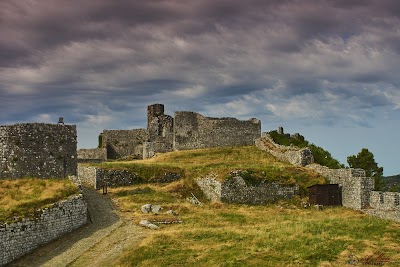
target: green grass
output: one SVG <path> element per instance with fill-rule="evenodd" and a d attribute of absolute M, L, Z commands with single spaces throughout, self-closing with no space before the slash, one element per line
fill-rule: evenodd
<path fill-rule="evenodd" d="M 141 177 L 143 181 L 150 181 L 155 178 L 161 176 L 167 172 L 175 172 L 181 174 L 184 179 L 191 180 L 204 177 L 211 173 L 215 173 L 220 181 L 230 177 L 231 171 L 236 170 L 246 171 L 246 181 L 256 184 L 263 180 L 272 181 L 284 184 L 299 184 L 301 194 L 305 194 L 307 187 L 316 184 L 327 183 L 326 179 L 309 169 L 298 167 L 276 160 L 272 155 L 253 146 L 246 146 L 244 147 L 228 147 L 204 149 L 180 151 L 160 154 L 156 157 L 152 159 L 123 162 L 108 162 L 91 165 L 106 169 L 124 169 L 137 174 Z"/>
<path fill-rule="evenodd" d="M 0 180 L 0 222 L 12 221 L 14 217 L 21 217 L 28 216 L 34 212 L 38 208 L 42 208 L 49 204 L 53 203 L 79 192 L 78 188 L 68 179 L 46 179 L 24 178 L 25 179 L 7 180 Z"/>
<path fill-rule="evenodd" d="M 135 186 L 127 188 L 111 189 L 111 196 L 117 199 L 120 207 L 130 205 L 133 209 L 127 213 L 136 221 L 152 215 L 141 214 L 138 210 L 141 205 L 148 203 L 158 204 L 178 211 L 183 223 L 175 225 L 162 225 L 159 230 L 149 232 L 149 236 L 138 246 L 136 245 L 119 256 L 116 266 L 345 266 L 351 255 L 361 259 L 370 255 L 384 253 L 391 261 L 384 266 L 397 266 L 400 262 L 400 224 L 371 217 L 343 207 L 327 208 L 321 211 L 313 209 L 305 209 L 286 201 L 275 205 L 259 206 L 237 205 L 218 203 L 207 203 L 202 206 L 193 206 L 170 193 L 171 186 L 150 186 L 151 191 L 144 186 Z M 129 190 L 136 193 L 130 198 L 121 195 L 122 190 Z"/>

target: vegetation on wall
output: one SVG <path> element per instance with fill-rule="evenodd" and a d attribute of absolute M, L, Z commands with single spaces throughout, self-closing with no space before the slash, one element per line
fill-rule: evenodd
<path fill-rule="evenodd" d="M 368 177 L 373 177 L 375 182 L 375 190 L 380 191 L 384 190 L 385 186 L 385 182 L 382 178 L 383 174 L 383 167 L 379 167 L 377 163 L 375 161 L 373 153 L 368 150 L 369 149 L 363 148 L 357 155 L 353 155 L 348 157 L 347 160 L 348 163 L 351 168 L 360 168 L 365 170 L 367 178 Z"/>
<path fill-rule="evenodd" d="M 296 146 L 300 148 L 309 147 L 313 154 L 314 162 L 319 164 L 333 169 L 337 169 L 344 168 L 344 165 L 337 160 L 333 158 L 329 152 L 320 147 L 308 142 L 303 136 L 298 134 L 294 136 L 284 134 L 280 134 L 276 131 L 272 131 L 268 133 L 273 139 L 275 143 L 282 145 L 288 146 L 292 145 Z"/>
<path fill-rule="evenodd" d="M 295 166 L 281 162 L 268 153 L 259 149 L 254 146 L 245 146 L 241 147 L 226 147 L 202 149 L 179 151 L 159 154 L 154 158 L 143 160 L 124 162 L 107 162 L 99 164 L 90 164 L 105 169 L 122 169 L 127 170 L 140 176 L 145 182 L 153 179 L 158 175 L 162 175 L 166 172 L 177 173 L 182 174 L 183 177 L 189 180 L 206 177 L 209 173 L 214 173 L 221 181 L 230 177 L 232 171 L 240 171 L 245 174 L 245 180 L 252 184 L 257 184 L 262 180 L 284 184 L 298 184 L 300 188 L 300 194 L 306 194 L 308 185 L 328 183 L 325 178 L 309 169 Z"/>
<path fill-rule="evenodd" d="M 11 220 L 15 217 L 19 217 L 28 216 L 34 213 L 36 208 L 42 208 L 46 205 L 56 202 L 71 195 L 79 193 L 77 186 L 67 179 L 46 179 L 24 178 L 25 179 L 4 180 L 0 180 L 0 222 Z"/>

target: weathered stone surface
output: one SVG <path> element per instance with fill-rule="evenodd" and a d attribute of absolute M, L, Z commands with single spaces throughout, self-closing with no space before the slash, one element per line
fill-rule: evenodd
<path fill-rule="evenodd" d="M 77 167 L 77 152 L 76 125 L 33 123 L 25 123 L 20 124 L 0 126 L 0 178 L 17 178 L 26 177 L 49 178 L 65 178 L 69 175 L 76 175 Z"/>
<path fill-rule="evenodd" d="M 139 225 L 146 227 L 150 229 L 155 230 L 159 228 L 158 226 L 152 223 L 147 220 L 141 220 L 139 223 Z"/>
<path fill-rule="evenodd" d="M 256 119 L 252 119 L 245 121 L 238 120 L 234 118 L 211 118 L 205 117 L 200 114 L 193 112 L 175 112 L 174 121 L 174 131 L 175 135 L 174 140 L 174 146 L 175 150 L 180 150 L 215 147 L 248 145 L 253 145 L 255 139 L 260 137 L 261 131 L 261 122 Z"/>
<path fill-rule="evenodd" d="M 221 199 L 221 182 L 220 182 L 216 179 L 217 177 L 215 174 L 211 173 L 204 178 L 196 179 L 196 184 L 200 187 L 207 199 L 208 199 L 212 201 L 220 201 Z"/>
<path fill-rule="evenodd" d="M 102 147 L 106 149 L 107 151 L 106 155 L 108 159 L 117 159 L 126 157 L 139 158 L 139 159 L 143 158 L 143 144 L 148 141 L 149 137 L 147 129 L 134 129 L 132 130 L 104 130 L 102 134 Z"/>
<path fill-rule="evenodd" d="M 18 258 L 41 245 L 56 239 L 62 235 L 71 231 L 83 225 L 87 222 L 87 206 L 83 199 L 83 195 L 76 195 L 54 204 L 49 208 L 37 210 L 34 218 L 24 218 L 17 222 L 0 225 L 0 267 Z"/>
<path fill-rule="evenodd" d="M 247 185 L 243 178 L 239 176 L 235 176 L 227 179 L 221 183 L 221 199 L 223 202 L 230 203 L 251 204 L 256 205 L 263 204 L 272 203 L 279 199 L 290 199 L 299 194 L 299 189 L 298 185 L 283 185 L 271 182 L 263 181 L 258 185 Z"/>
<path fill-rule="evenodd" d="M 77 152 L 77 153 L 78 162 L 101 162 L 105 160 L 106 158 L 106 152 L 107 152 L 105 148 L 95 148 L 93 149 L 79 149 Z"/>
<path fill-rule="evenodd" d="M 261 138 L 255 139 L 255 145 L 260 149 L 268 152 L 280 160 L 285 161 L 297 166 L 305 166 L 313 163 L 314 159 L 312 153 L 312 151 L 308 148 L 300 148 L 293 146 L 283 146 L 275 143 L 272 138 L 268 133 L 263 133 Z"/>
<path fill-rule="evenodd" d="M 125 170 L 104 170 L 100 168 L 83 166 L 78 166 L 78 177 L 82 184 L 98 189 L 102 188 L 105 183 L 109 187 L 127 186 L 140 183 L 143 180 L 137 175 L 129 172 Z"/>
<path fill-rule="evenodd" d="M 322 175 L 328 178 L 331 184 L 337 184 L 341 187 L 342 193 L 342 202 L 343 206 L 359 210 L 369 206 L 370 200 L 370 194 L 374 187 L 374 180 L 370 177 L 365 177 L 365 171 L 361 169 L 353 169 L 349 168 L 345 169 L 331 169 L 327 167 L 316 164 L 311 164 L 307 166 L 307 167 L 316 171 Z"/>
<path fill-rule="evenodd" d="M 162 208 L 160 205 L 152 205 L 151 208 L 151 212 L 155 214 L 157 214 L 161 212 Z"/>
<path fill-rule="evenodd" d="M 150 204 L 144 204 L 141 208 L 142 213 L 151 213 L 152 211 L 152 205 Z"/>

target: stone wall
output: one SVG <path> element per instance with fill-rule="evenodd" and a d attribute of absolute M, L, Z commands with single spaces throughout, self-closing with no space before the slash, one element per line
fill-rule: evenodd
<path fill-rule="evenodd" d="M 275 183 L 266 182 L 262 182 L 258 185 L 247 185 L 243 178 L 239 176 L 235 176 L 237 177 L 232 177 L 224 181 L 221 185 L 221 201 L 228 203 L 251 204 L 256 205 L 263 204 L 272 203 L 280 199 L 290 199 L 299 194 L 299 189 L 298 185 L 283 185 Z"/>
<path fill-rule="evenodd" d="M 238 120 L 234 118 L 211 118 L 205 117 L 197 113 L 184 111 L 186 112 L 175 112 L 174 119 L 174 146 L 175 150 L 181 150 L 203 148 L 229 146 L 254 145 L 254 140 L 260 137 L 261 133 L 261 122 L 256 119 L 252 119 L 245 121 Z"/>
<path fill-rule="evenodd" d="M 78 166 L 78 178 L 81 183 L 99 190 L 103 185 L 105 181 L 109 187 L 127 186 L 144 182 L 142 178 L 138 175 L 130 172 L 126 170 L 107 170 L 99 168 L 94 167 Z M 161 177 L 157 177 L 147 182 L 154 183 L 167 183 L 178 180 L 182 177 L 181 174 L 177 173 L 165 172 Z"/>
<path fill-rule="evenodd" d="M 93 149 L 79 149 L 77 152 L 78 163 L 79 162 L 101 162 L 105 160 L 106 158 L 106 154 L 107 152 L 105 148 L 95 148 Z"/>
<path fill-rule="evenodd" d="M 73 125 L 34 123 L 19 124 L 0 126 L 0 178 L 19 178 L 23 177 L 52 178 L 63 178 L 69 175 L 76 175 L 77 163 L 77 154 L 76 149 L 77 145 L 76 126 Z"/>
<path fill-rule="evenodd" d="M 148 141 L 149 137 L 147 129 L 134 129 L 132 130 L 104 130 L 102 134 L 102 147 L 106 148 L 107 152 L 106 159 L 117 159 L 126 157 L 130 156 L 134 158 L 143 158 L 143 144 Z"/>
<path fill-rule="evenodd" d="M 227 203 L 249 204 L 256 205 L 272 203 L 280 199 L 290 199 L 299 194 L 299 189 L 298 185 L 282 185 L 277 183 L 262 181 L 257 185 L 248 185 L 243 178 L 239 176 L 235 176 L 227 179 L 222 182 L 220 182 L 212 175 L 208 177 L 196 180 L 196 182 L 208 199 L 215 201 L 221 201 Z"/>
<path fill-rule="evenodd" d="M 87 222 L 87 206 L 83 199 L 83 195 L 77 195 L 65 200 L 55 203 L 52 207 L 37 211 L 35 218 L 29 219 L 24 219 L 20 222 L 16 222 L 9 224 L 4 224 L 0 225 L 0 266 L 3 266 L 38 247 L 55 239 L 83 225 Z"/>
<path fill-rule="evenodd" d="M 298 166 L 305 166 L 314 162 L 313 155 L 309 148 L 300 148 L 293 146 L 283 146 L 276 143 L 274 141 L 268 133 L 263 133 L 261 137 L 255 140 L 255 145 L 260 149 L 268 152 L 278 159 L 292 164 Z"/>
<path fill-rule="evenodd" d="M 374 180 L 370 177 L 365 177 L 365 171 L 361 169 L 354 169 L 350 168 L 342 169 L 329 169 L 328 167 L 322 166 L 318 164 L 311 164 L 306 167 L 313 169 L 322 175 L 328 178 L 331 184 L 339 184 L 342 190 L 342 202 L 343 206 L 351 208 L 358 210 L 363 209 L 369 206 L 370 200 L 370 194 L 374 187 Z"/>
<path fill-rule="evenodd" d="M 384 210 L 398 210 L 400 213 L 400 193 L 396 192 L 390 192 L 372 191 L 371 194 L 370 201 L 370 205 L 372 208 Z"/>
<path fill-rule="evenodd" d="M 222 190 L 221 186 L 221 182 L 218 181 L 216 175 L 211 173 L 212 174 L 210 174 L 204 178 L 196 179 L 196 182 L 198 186 L 199 186 L 206 198 L 212 201 L 221 201 L 221 190 Z"/>
<path fill-rule="evenodd" d="M 97 170 L 99 169 L 95 167 L 91 167 L 83 166 L 78 165 L 77 176 L 77 180 L 82 184 L 96 189 L 100 189 L 100 174 Z"/>
<path fill-rule="evenodd" d="M 173 135 L 174 137 L 173 123 L 174 119 L 170 116 L 164 114 L 164 106 L 161 104 L 157 104 L 148 106 L 148 127 L 147 129 L 149 133 L 149 140 L 152 144 L 152 147 L 155 152 L 162 152 L 160 153 L 166 152 L 173 151 Z"/>

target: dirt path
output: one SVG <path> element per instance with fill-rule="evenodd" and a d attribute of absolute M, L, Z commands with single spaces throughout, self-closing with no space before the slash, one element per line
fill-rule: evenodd
<path fill-rule="evenodd" d="M 30 253 L 9 265 L 14 267 L 31 266 L 46 266 L 51 267 L 58 266 L 108 266 L 123 250 L 134 242 L 138 243 L 145 235 L 145 231 L 131 222 L 120 218 L 116 210 L 107 195 L 100 194 L 93 189 L 83 187 L 84 195 L 88 205 L 88 209 L 90 214 L 91 222 L 73 232 L 66 235 Z"/>

